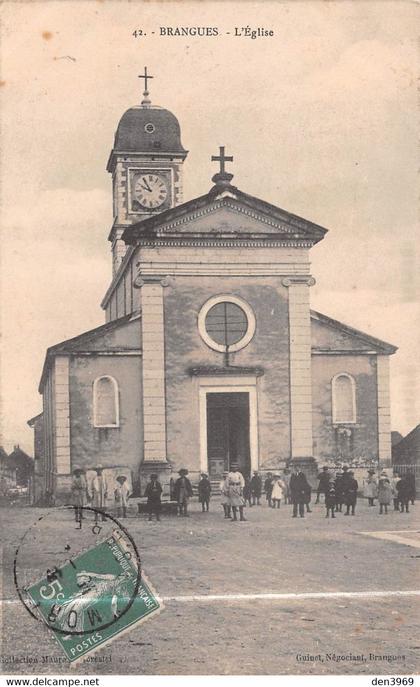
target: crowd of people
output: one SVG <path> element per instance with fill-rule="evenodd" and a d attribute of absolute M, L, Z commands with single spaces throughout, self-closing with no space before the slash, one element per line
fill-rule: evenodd
<path fill-rule="evenodd" d="M 413 474 L 399 475 L 396 471 L 391 478 L 384 470 L 377 476 L 375 469 L 369 469 L 361 486 L 355 478 L 354 471 L 345 465 L 334 470 L 325 465 L 318 476 L 315 505 L 320 503 L 322 497 L 325 507 L 325 518 L 335 518 L 337 513 L 342 513 L 346 516 L 355 516 L 358 497 L 361 493 L 366 498 L 369 508 L 379 504 L 379 515 L 388 514 L 388 506 L 401 513 L 408 513 L 410 503 L 415 504 L 415 480 Z M 286 468 L 280 473 L 266 473 L 264 478 L 255 470 L 251 478 L 244 477 L 237 464 L 232 463 L 230 471 L 224 471 L 219 487 L 221 504 L 225 518 L 234 522 L 246 520 L 243 509 L 261 505 L 263 495 L 269 508 L 279 510 L 282 504 L 291 506 L 292 518 L 304 518 L 306 513 L 311 513 L 312 490 L 305 474 L 298 466 Z M 81 521 L 83 505 L 90 503 L 100 512 L 105 510 L 105 503 L 108 493 L 108 486 L 101 465 L 95 468 L 95 475 L 88 486 L 83 470 L 76 467 L 73 472 L 72 492 L 77 522 Z M 177 516 L 188 517 L 189 502 L 194 493 L 187 469 L 181 468 L 177 479 L 171 483 L 171 498 L 177 503 Z M 144 494 L 147 500 L 148 519 L 160 521 L 163 488 L 156 473 L 151 473 Z M 125 475 L 116 476 L 117 486 L 114 490 L 114 498 L 118 517 L 126 517 L 130 492 Z M 203 513 L 209 511 L 212 492 L 212 486 L 208 475 L 202 472 L 198 485 L 198 497 Z"/>

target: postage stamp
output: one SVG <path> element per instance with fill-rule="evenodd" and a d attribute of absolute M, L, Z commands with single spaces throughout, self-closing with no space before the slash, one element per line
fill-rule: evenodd
<path fill-rule="evenodd" d="M 127 539 L 128 534 L 124 527 L 118 527 L 115 520 L 112 529 L 105 538 L 56 566 L 48 568 L 38 581 L 19 590 L 21 598 L 30 613 L 47 625 L 70 662 L 75 662 L 98 649 L 123 633 L 160 612 L 163 606 L 152 587 L 141 572 L 139 558 Z"/>

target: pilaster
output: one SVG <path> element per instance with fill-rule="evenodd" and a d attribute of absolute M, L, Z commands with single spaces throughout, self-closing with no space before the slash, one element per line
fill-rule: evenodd
<path fill-rule="evenodd" d="M 378 456 L 381 467 L 389 467 L 391 464 L 391 428 L 390 403 L 389 357 L 385 355 L 377 355 L 377 394 L 378 416 Z"/>
<path fill-rule="evenodd" d="M 71 470 L 70 437 L 70 416 L 69 393 L 69 358 L 66 356 L 56 356 L 55 361 L 54 387 L 55 409 L 55 457 L 56 461 L 55 470 L 57 474 L 70 474 Z"/>
<path fill-rule="evenodd" d="M 136 288 L 141 288 L 141 310 L 143 378 L 143 407 L 144 429 L 144 463 L 153 462 L 165 463 L 167 459 L 166 448 L 166 402 L 165 379 L 165 348 L 163 288 L 168 285 L 168 281 L 161 277 L 138 277 L 134 283 Z"/>
<path fill-rule="evenodd" d="M 310 317 L 309 288 L 316 282 L 312 277 L 302 276 L 285 277 L 281 283 L 288 288 L 289 304 L 289 344 L 290 378 L 291 450 L 292 461 L 300 461 L 310 459 L 313 454 L 312 425 L 312 390 L 311 367 L 311 340 Z"/>

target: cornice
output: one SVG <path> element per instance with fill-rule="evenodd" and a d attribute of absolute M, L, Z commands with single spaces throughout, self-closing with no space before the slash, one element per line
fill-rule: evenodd
<path fill-rule="evenodd" d="M 288 287 L 298 285 L 314 286 L 316 282 L 312 276 L 304 276 L 297 275 L 295 276 L 288 276 L 282 279 L 282 286 Z"/>

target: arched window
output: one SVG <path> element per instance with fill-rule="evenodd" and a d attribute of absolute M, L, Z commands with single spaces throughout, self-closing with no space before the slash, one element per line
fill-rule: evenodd
<path fill-rule="evenodd" d="M 93 389 L 93 422 L 95 427 L 119 427 L 119 396 L 118 385 L 115 379 L 110 376 L 102 376 L 94 380 Z"/>
<path fill-rule="evenodd" d="M 333 424 L 350 423 L 356 423 L 356 387 L 354 378 L 350 375 L 346 373 L 341 373 L 334 376 L 332 380 L 332 410 Z"/>

